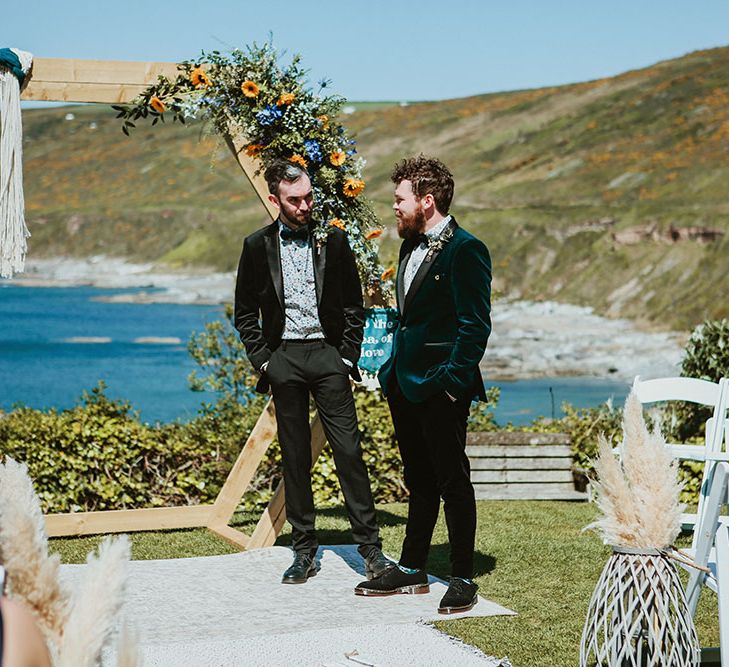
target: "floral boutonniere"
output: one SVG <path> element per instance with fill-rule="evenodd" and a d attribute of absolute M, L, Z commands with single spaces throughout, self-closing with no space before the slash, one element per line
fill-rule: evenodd
<path fill-rule="evenodd" d="M 317 255 L 321 253 L 322 248 L 327 242 L 329 233 L 331 230 L 324 226 L 325 225 L 317 224 L 313 227 L 312 238 L 316 249 Z"/>
<path fill-rule="evenodd" d="M 443 248 L 451 239 L 454 233 L 454 227 L 450 225 L 439 235 L 432 239 L 428 239 L 428 251 L 424 261 L 426 262 L 430 262 L 435 254 L 439 253 Z"/>

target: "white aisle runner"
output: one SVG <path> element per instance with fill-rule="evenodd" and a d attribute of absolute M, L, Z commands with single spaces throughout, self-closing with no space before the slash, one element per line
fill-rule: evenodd
<path fill-rule="evenodd" d="M 504 663 L 452 639 L 421 622 L 459 617 L 510 614 L 514 612 L 482 598 L 471 611 L 450 617 L 437 614 L 437 605 L 447 586 L 432 576 L 430 595 L 400 595 L 378 598 L 354 596 L 353 587 L 364 579 L 363 565 L 354 545 L 319 548 L 321 571 L 304 585 L 282 585 L 279 579 L 293 558 L 289 548 L 277 547 L 214 557 L 131 562 L 126 611 L 140 633 L 145 667 L 272 666 L 295 666 L 374 665 L 378 667 L 445 665 L 495 667 Z M 80 576 L 85 565 L 63 565 L 63 578 L 71 584 Z"/>

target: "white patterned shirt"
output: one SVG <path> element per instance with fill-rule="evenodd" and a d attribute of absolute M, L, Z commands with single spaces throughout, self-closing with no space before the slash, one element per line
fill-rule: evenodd
<path fill-rule="evenodd" d="M 406 265 L 404 275 L 404 293 L 407 294 L 414 278 L 428 252 L 429 246 L 423 242 L 417 245 L 412 251 Z M 449 214 L 439 223 L 425 234 L 430 240 L 434 240 L 444 232 L 451 218 Z"/>
<path fill-rule="evenodd" d="M 313 264 L 313 255 L 309 239 L 282 239 L 280 232 L 284 225 L 279 219 L 279 241 L 284 294 L 284 330 L 282 336 L 282 340 L 323 339 L 324 335 L 318 315 L 316 288 Z"/>

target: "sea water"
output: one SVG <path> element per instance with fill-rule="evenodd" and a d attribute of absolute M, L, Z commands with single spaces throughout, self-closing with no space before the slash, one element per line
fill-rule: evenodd
<path fill-rule="evenodd" d="M 15 404 L 44 409 L 66 409 L 79 402 L 82 392 L 91 389 L 102 379 L 106 384 L 108 397 L 128 400 L 146 422 L 188 420 L 196 414 L 203 402 L 214 403 L 216 395 L 190 391 L 187 379 L 189 373 L 198 368 L 186 349 L 192 333 L 203 331 L 205 323 L 223 318 L 223 306 L 112 302 L 104 300 L 120 293 L 134 293 L 129 289 L 105 289 L 89 287 L 23 287 L 0 282 L 0 410 L 10 410 Z M 500 386 L 501 396 L 495 415 L 499 423 L 527 424 L 538 415 L 560 417 L 562 402 L 568 402 L 579 407 L 595 405 L 612 398 L 616 403 L 622 402 L 628 391 L 627 383 L 607 379 L 583 377 L 579 378 L 547 378 L 498 382 L 486 380 L 487 386 Z"/>

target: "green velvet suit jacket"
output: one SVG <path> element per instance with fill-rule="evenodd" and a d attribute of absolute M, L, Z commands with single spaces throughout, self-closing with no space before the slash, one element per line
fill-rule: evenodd
<path fill-rule="evenodd" d="M 412 402 L 421 402 L 444 391 L 459 399 L 485 399 L 485 390 L 479 367 L 491 330 L 490 308 L 491 262 L 489 252 L 484 243 L 458 226 L 452 217 L 453 236 L 440 251 L 421 264 L 405 297 L 404 290 L 404 270 L 414 246 L 413 240 L 405 240 L 401 246 L 397 282 L 397 304 L 401 319 L 394 335 L 392 355 L 379 371 L 379 382 L 385 394 L 393 372 L 405 397 Z"/>

